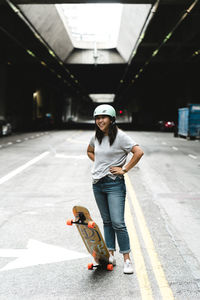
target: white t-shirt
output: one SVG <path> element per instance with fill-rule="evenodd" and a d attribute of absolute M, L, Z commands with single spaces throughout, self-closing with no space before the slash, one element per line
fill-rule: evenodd
<path fill-rule="evenodd" d="M 94 148 L 95 159 L 94 164 L 92 170 L 92 174 L 93 182 L 96 182 L 103 177 L 108 176 L 114 180 L 118 175 L 114 175 L 109 171 L 111 166 L 117 166 L 122 167 L 125 163 L 128 155 L 131 151 L 134 146 L 139 145 L 134 141 L 125 133 L 121 130 L 119 128 L 114 142 L 110 147 L 109 136 L 104 136 L 100 145 L 98 141 L 94 135 L 91 139 L 89 144 Z"/>

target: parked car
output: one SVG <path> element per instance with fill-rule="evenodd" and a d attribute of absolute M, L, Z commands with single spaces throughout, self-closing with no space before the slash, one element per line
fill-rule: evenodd
<path fill-rule="evenodd" d="M 158 122 L 158 126 L 160 131 L 168 131 L 173 132 L 175 129 L 175 122 L 173 121 L 169 121 L 163 120 L 165 121 L 160 121 Z"/>
<path fill-rule="evenodd" d="M 11 134 L 12 132 L 12 127 L 10 123 L 4 118 L 6 117 L 0 116 L 0 136 L 6 136 Z"/>

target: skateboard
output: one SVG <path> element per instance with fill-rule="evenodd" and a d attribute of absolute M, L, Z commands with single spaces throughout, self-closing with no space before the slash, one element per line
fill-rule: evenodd
<path fill-rule="evenodd" d="M 88 264 L 88 269 L 91 270 L 94 268 L 101 269 L 106 269 L 110 271 L 114 270 L 113 269 L 113 265 L 109 263 L 109 252 L 107 248 L 99 228 L 97 224 L 93 221 L 88 210 L 84 207 L 80 206 L 74 206 L 73 208 L 73 212 L 75 219 L 75 220 L 71 219 L 67 220 L 67 225 L 71 225 L 76 224 L 76 226 L 85 245 L 88 251 L 93 257 L 97 265 L 93 265 L 93 263 Z"/>

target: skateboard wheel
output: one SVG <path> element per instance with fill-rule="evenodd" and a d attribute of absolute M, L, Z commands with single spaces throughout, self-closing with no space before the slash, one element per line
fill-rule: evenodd
<path fill-rule="evenodd" d="M 95 224 L 95 222 L 93 221 L 89 221 L 88 224 L 88 228 L 94 228 Z"/>
<path fill-rule="evenodd" d="M 72 225 L 73 223 L 73 219 L 68 219 L 66 223 L 68 225 Z"/>
<path fill-rule="evenodd" d="M 108 264 L 107 266 L 107 270 L 112 271 L 113 269 L 113 265 L 112 264 Z"/>
<path fill-rule="evenodd" d="M 96 257 L 97 256 L 95 251 L 93 251 L 92 255 L 95 259 Z"/>
<path fill-rule="evenodd" d="M 93 263 L 89 263 L 88 266 L 88 270 L 92 270 L 93 268 Z"/>

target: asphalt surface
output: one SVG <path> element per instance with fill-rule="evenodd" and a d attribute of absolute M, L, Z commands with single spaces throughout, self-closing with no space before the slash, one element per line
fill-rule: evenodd
<path fill-rule="evenodd" d="M 21 134 L 0 138 L 0 300 L 9 300 L 78 299 L 168 299 L 200 299 L 200 155 L 200 142 L 173 137 L 172 133 L 127 131 L 129 135 L 140 144 L 145 154 L 137 166 L 130 171 L 126 177 L 127 189 L 127 203 L 126 212 L 127 226 L 130 233 L 134 275 L 123 275 L 123 260 L 121 254 L 116 253 L 117 265 L 112 272 L 95 270 L 87 271 L 87 264 L 93 260 L 87 252 L 76 228 L 66 226 L 66 219 L 73 217 L 72 210 L 74 205 L 86 206 L 97 224 L 102 230 L 102 222 L 93 197 L 90 172 L 92 165 L 86 155 L 86 148 L 93 132 L 88 130 L 69 130 L 67 131 L 55 131 Z"/>

